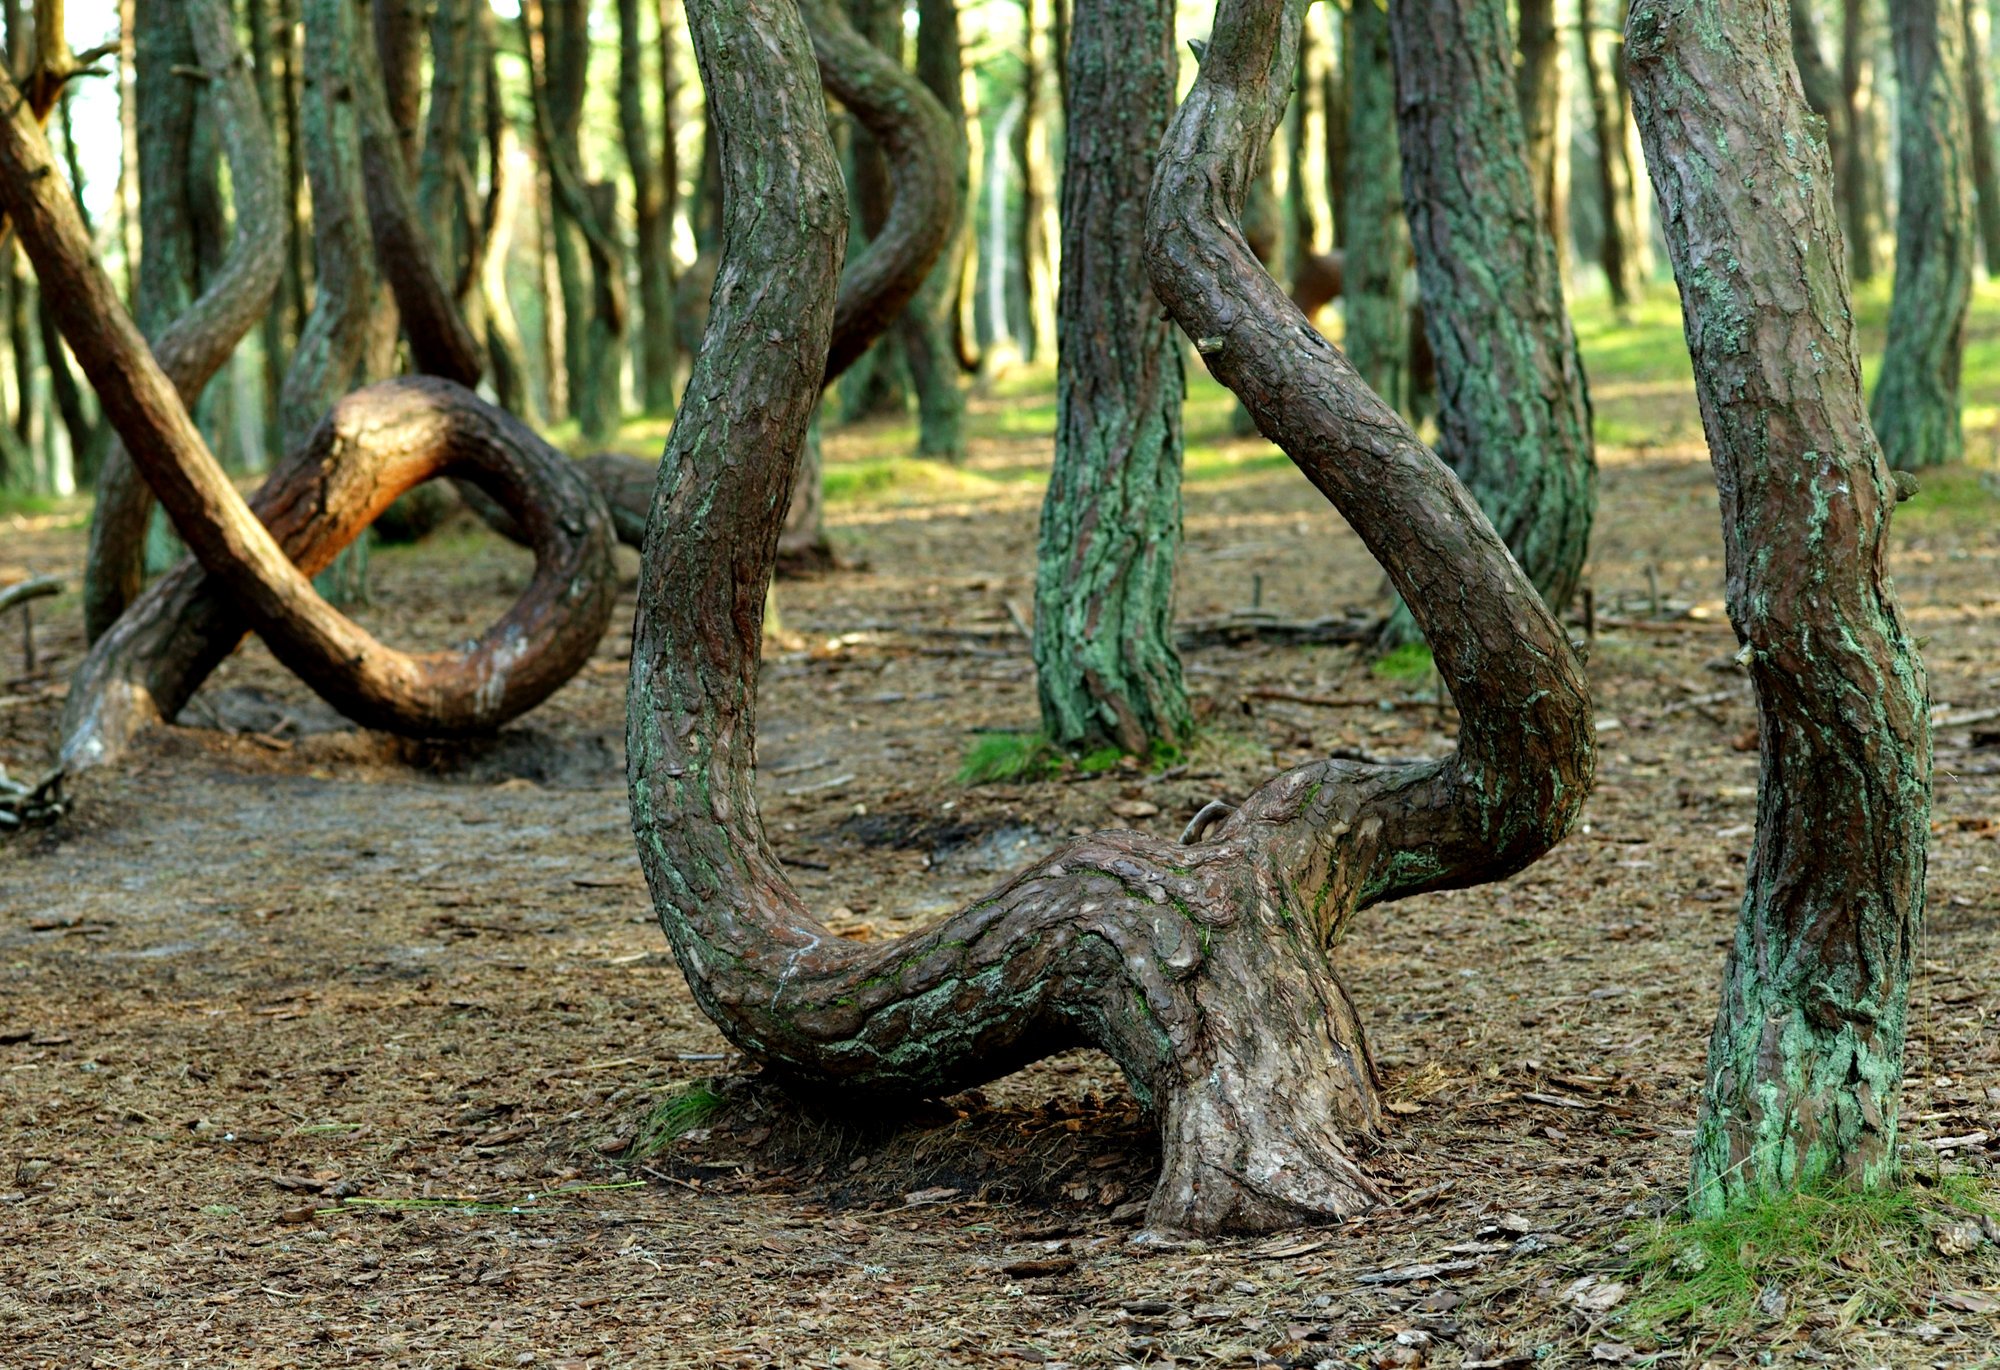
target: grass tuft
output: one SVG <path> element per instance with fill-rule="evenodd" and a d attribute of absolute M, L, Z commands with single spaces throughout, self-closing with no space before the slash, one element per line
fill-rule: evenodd
<path fill-rule="evenodd" d="M 1046 778 L 1060 767 L 1060 757 L 1050 742 L 1041 734 L 996 732 L 977 735 L 968 750 L 958 776 L 961 783 L 971 785 L 994 783 L 1027 783 Z"/>
<path fill-rule="evenodd" d="M 1433 660 L 1429 647 L 1421 642 L 1402 644 L 1371 663 L 1371 672 L 1380 679 L 1406 683 L 1419 681 L 1427 677 L 1432 670 Z"/>
<path fill-rule="evenodd" d="M 645 1117 L 624 1157 L 627 1161 L 655 1156 L 688 1133 L 709 1123 L 721 1110 L 725 1102 L 723 1096 L 703 1085 L 694 1085 L 654 1107 Z"/>
<path fill-rule="evenodd" d="M 1945 1177 L 1932 1188 L 1909 1184 L 1882 1190 L 1836 1189 L 1777 1197 L 1753 1208 L 1711 1220 L 1656 1220 L 1634 1233 L 1630 1268 L 1638 1291 L 1619 1319 L 1633 1334 L 1659 1338 L 1672 1327 L 1696 1337 L 1724 1336 L 1758 1322 L 1799 1325 L 1810 1313 L 1832 1307 L 1843 1324 L 1922 1311 L 1940 1291 L 1989 1283 L 2000 1264 L 1993 1243 L 1980 1241 L 1980 1222 L 2000 1218 L 2000 1198 L 1989 1183 L 1969 1177 Z M 1946 1257 L 1947 1249 L 1969 1253 Z"/>

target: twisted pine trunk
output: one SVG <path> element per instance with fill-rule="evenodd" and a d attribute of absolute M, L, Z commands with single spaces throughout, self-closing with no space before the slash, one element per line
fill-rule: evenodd
<path fill-rule="evenodd" d="M 1974 235 L 1968 119 L 1960 54 L 1965 32 L 1959 0 L 1901 0 L 1892 6 L 1891 25 L 1898 80 L 1897 161 L 1899 173 L 1894 285 L 1884 358 L 1869 409 L 1873 428 L 1892 467 L 1911 469 L 1953 462 L 1964 456 L 1960 390 L 1974 257 Z"/>
<path fill-rule="evenodd" d="M 1394 42 L 1404 197 L 1424 300 L 1425 329 L 1438 363 L 1440 451 L 1486 512 L 1548 606 L 1560 615 L 1581 581 L 1595 505 L 1596 469 L 1583 371 L 1568 317 L 1554 247 L 1541 228 L 1514 86 L 1509 74 L 1505 0 L 1398 0 L 1388 11 Z"/>
<path fill-rule="evenodd" d="M 1931 762 L 1925 675 L 1885 572 L 1892 475 L 1866 421 L 1828 151 L 1799 87 L 1780 0 L 1638 0 L 1628 30 L 1636 109 L 1681 295 L 1708 440 L 1721 491 L 1730 611 L 1757 687 L 1761 765 L 1757 833 L 1710 1052 L 1694 1156 L 1691 1205 L 1705 1216 L 1834 1179 L 1875 1186 L 1893 1173 L 1909 974 L 1924 896 Z"/>
<path fill-rule="evenodd" d="M 1079 0 L 1068 56 L 1069 130 L 1062 189 L 1063 271 L 1059 295 L 1058 414 L 1054 465 L 1042 508 L 1033 642 L 1043 729 L 1056 744 L 1078 753 L 1110 746 L 1144 757 L 1155 742 L 1178 744 L 1192 723 L 1172 634 L 1174 564 L 1181 533 L 1181 411 L 1184 389 L 1179 348 L 1170 323 L 1144 282 L 1145 201 L 1160 138 L 1173 111 L 1177 73 L 1173 0 Z"/>
<path fill-rule="evenodd" d="M 1368 541 L 1412 603 L 1450 605 L 1448 620 L 1422 611 L 1465 716 L 1460 752 L 1446 761 L 1389 767 L 1330 760 L 1296 769 L 1262 787 L 1207 840 L 1184 848 L 1125 831 L 1084 838 L 936 926 L 887 944 L 838 939 L 808 914 L 763 835 L 754 789 L 755 696 L 763 605 L 783 509 L 831 331 L 845 208 L 824 115 L 792 0 L 691 0 L 688 9 L 727 186 L 725 240 L 710 327 L 660 470 L 642 574 L 628 710 L 628 764 L 634 826 L 657 910 L 697 1001 L 732 1039 L 782 1077 L 850 1098 L 939 1094 L 975 1085 L 1049 1053 L 1086 1043 L 1112 1054 L 1159 1120 L 1165 1158 L 1148 1221 L 1161 1230 L 1257 1229 L 1345 1216 L 1379 1201 L 1345 1139 L 1380 1125 L 1373 1071 L 1352 1005 L 1326 965 L 1326 951 L 1361 906 L 1499 876 L 1531 862 L 1575 820 L 1594 764 L 1587 694 L 1575 655 L 1467 494 L 1279 293 L 1233 229 L 1252 153 L 1268 141 L 1293 64 L 1304 1 L 1224 0 L 1199 81 L 1165 141 L 1151 196 L 1148 265 L 1161 299 L 1210 355 L 1211 365 Z"/>

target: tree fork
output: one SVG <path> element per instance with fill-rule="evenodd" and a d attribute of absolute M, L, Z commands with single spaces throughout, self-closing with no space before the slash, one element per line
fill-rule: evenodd
<path fill-rule="evenodd" d="M 1886 573 L 1886 535 L 1896 486 L 1867 420 L 1827 146 L 1798 83 L 1782 0 L 1638 0 L 1627 28 L 1635 108 L 1682 300 L 1703 417 L 1722 500 L 1729 608 L 1757 692 L 1761 762 L 1757 825 L 1736 941 L 1728 959 L 1694 1147 L 1690 1205 L 1704 1216 L 1831 1180 L 1878 1185 L 1893 1173 L 1909 976 L 1924 898 L 1932 757 L 1925 675 Z"/>
<path fill-rule="evenodd" d="M 1232 228 L 1251 151 L 1268 138 L 1290 68 L 1304 1 L 1226 0 L 1200 81 L 1169 134 L 1153 193 L 1149 257 L 1157 291 L 1185 326 L 1197 322 L 1212 363 L 1376 549 L 1413 603 L 1452 605 L 1453 621 L 1429 624 L 1464 714 L 1460 752 L 1445 761 L 1395 766 L 1326 760 L 1277 776 L 1194 846 L 1118 831 L 1080 840 L 937 926 L 884 945 L 841 940 L 808 914 L 764 836 L 754 793 L 755 694 L 764 603 L 785 503 L 830 341 L 845 214 L 838 172 L 794 0 L 690 0 L 688 12 L 720 147 L 728 219 L 710 326 L 659 472 L 642 575 L 628 711 L 628 767 L 635 832 L 657 911 L 699 1005 L 744 1050 L 799 1087 L 905 1098 L 962 1090 L 1069 1046 L 1092 1045 L 1112 1054 L 1159 1121 L 1165 1160 L 1147 1217 L 1155 1231 L 1255 1230 L 1344 1217 L 1380 1201 L 1346 1141 L 1379 1125 L 1374 1074 L 1354 1009 L 1327 966 L 1326 952 L 1361 906 L 1498 877 L 1532 862 L 1574 822 L 1595 760 L 1586 689 L 1572 650 L 1468 495 L 1284 300 Z"/>

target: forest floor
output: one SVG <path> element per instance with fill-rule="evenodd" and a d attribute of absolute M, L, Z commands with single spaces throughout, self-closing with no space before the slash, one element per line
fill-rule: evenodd
<path fill-rule="evenodd" d="M 1672 1229 L 1721 963 L 1735 921 L 1757 783 L 1753 708 L 1724 613 L 1716 499 L 1669 297 L 1628 325 L 1580 311 L 1603 443 L 1590 662 L 1603 756 L 1585 821 L 1553 854 L 1511 881 L 1373 910 L 1338 952 L 1387 1083 L 1392 1125 L 1365 1152 L 1397 1206 L 1340 1227 L 1263 1241 L 1131 1243 L 1158 1152 L 1116 1072 L 1086 1053 L 1051 1061 L 910 1119 L 813 1116 L 762 1089 L 693 1005 L 651 913 L 627 824 L 620 740 L 634 557 L 619 621 L 588 669 L 540 710 L 483 745 L 424 748 L 349 729 L 251 644 L 125 767 L 82 779 L 69 818 L 0 844 L 0 1366 L 803 1366 L 1839 1364 L 2000 1365 L 2000 1225 L 1976 1226 L 2000 1153 L 2000 724 L 1969 717 L 2000 707 L 2000 423 L 1989 387 L 1969 417 L 1974 464 L 1934 474 L 1895 518 L 1894 573 L 1927 657 L 1940 721 L 1931 887 L 1914 996 L 1903 1123 L 1914 1208 L 1864 1219 L 1856 1241 Z M 960 905 L 1069 833 L 1117 825 L 1175 834 L 1196 808 L 1336 746 L 1392 757 L 1442 753 L 1455 730 L 1424 665 L 1386 674 L 1355 649 L 1238 641 L 1186 653 L 1205 724 L 1185 759 L 1014 784 L 962 784 L 957 771 L 983 729 L 1035 729 L 1031 659 L 1013 621 L 1032 604 L 1033 538 L 1054 407 L 1048 375 L 1034 372 L 974 401 L 975 454 L 956 471 L 907 461 L 908 424 L 830 430 L 831 522 L 848 567 L 779 591 L 785 629 L 762 673 L 761 792 L 767 824 L 802 893 L 847 937 L 891 938 Z M 1381 603 L 1381 577 L 1342 520 L 1261 440 L 1230 438 L 1228 398 L 1199 378 L 1191 402 L 1181 618 L 1201 621 L 1251 603 L 1295 620 Z M 466 638 L 525 583 L 527 559 L 462 519 L 418 546 L 377 551 L 368 626 L 410 646 Z M 45 766 L 80 632 L 75 594 L 37 606 L 42 672 L 22 677 L 13 619 L 0 646 L 0 763 L 22 776 Z M 0 580 L 79 570 L 85 509 L 0 514 Z M 1973 375 L 2000 377 L 2000 296 L 1982 295 Z"/>

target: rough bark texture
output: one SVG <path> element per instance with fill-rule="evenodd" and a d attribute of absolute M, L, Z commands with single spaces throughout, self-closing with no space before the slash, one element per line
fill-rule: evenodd
<path fill-rule="evenodd" d="M 953 223 L 945 246 L 919 292 L 904 313 L 899 329 L 919 413 L 918 455 L 957 463 L 965 457 L 964 398 L 955 332 L 960 288 L 972 228 L 968 197 L 969 175 L 957 0 L 918 0 L 917 76 L 937 98 L 952 130 Z"/>
<path fill-rule="evenodd" d="M 1964 454 L 1960 389 L 1975 250 L 1967 116 L 1960 53 L 1965 31 L 1960 0 L 1900 0 L 1892 9 L 1892 35 L 1899 84 L 1897 133 L 1898 199 L 1894 287 L 1883 363 L 1869 407 L 1873 426 L 1892 467 L 1912 469 L 1956 461 Z"/>
<path fill-rule="evenodd" d="M 1352 5 L 1347 20 L 1346 82 L 1349 111 L 1347 174 L 1340 242 L 1345 253 L 1345 351 L 1364 381 L 1395 409 L 1407 410 L 1408 320 L 1402 285 L 1410 244 L 1403 214 L 1396 116 L 1396 86 L 1388 12 L 1370 2 Z"/>
<path fill-rule="evenodd" d="M 1518 66 L 1516 70 L 1516 94 L 1519 117 L 1524 130 L 1527 162 L 1540 218 L 1552 242 L 1559 265 L 1568 240 L 1567 206 L 1566 75 L 1562 37 L 1556 25 L 1555 0 L 1519 0 Z"/>
<path fill-rule="evenodd" d="M 1180 349 L 1171 324 L 1144 282 L 1145 207 L 1154 158 L 1173 107 L 1178 70 L 1173 0 L 1078 0 L 1066 74 L 1070 115 L 1062 191 L 1063 260 L 1070 264 L 1060 280 L 1056 455 L 1041 514 L 1033 646 L 1043 730 L 1058 746 L 1083 753 L 1111 745 L 1143 758 L 1156 743 L 1179 744 L 1192 723 L 1173 638 L 1174 564 L 1181 536 L 1181 412 L 1184 389 Z"/>
<path fill-rule="evenodd" d="M 135 309 L 158 361 L 188 405 L 193 405 L 244 335 L 264 314 L 283 270 L 286 240 L 277 156 L 248 70 L 235 43 L 233 15 L 226 0 L 143 0 L 136 11 L 141 139 L 140 171 L 145 248 Z M 85 629 L 92 640 L 104 633 L 138 594 L 144 580 L 144 545 L 153 497 L 121 443 L 113 442 L 100 471 L 85 577 Z M 208 73 L 212 109 L 230 164 L 237 220 L 227 257 L 192 304 L 196 245 L 188 194 L 194 107 L 194 69 Z"/>
<path fill-rule="evenodd" d="M 488 731 L 548 696 L 589 657 L 608 618 L 615 593 L 607 517 L 565 463 L 550 461 L 538 486 L 522 472 L 494 489 L 544 541 L 538 548 L 536 577 L 516 609 L 467 652 L 416 656 L 388 650 L 318 599 L 307 576 L 244 503 L 203 442 L 169 379 L 158 367 L 99 264 L 46 140 L 10 79 L 0 79 L 0 201 L 11 215 L 67 341 L 141 470 L 198 560 L 279 659 L 343 713 L 366 725 L 426 736 Z M 350 538 L 403 491 L 447 466 L 433 455 L 399 470 L 335 468 L 354 482 L 348 496 L 308 489 L 296 495 L 310 524 L 324 520 Z M 363 429 L 379 423 L 372 410 L 358 420 Z M 397 444 L 390 457 L 407 459 L 408 447 Z M 336 423 L 333 444 L 347 443 Z"/>
<path fill-rule="evenodd" d="M 1923 902 L 1930 788 L 1930 744 L 1925 677 L 1887 577 L 1884 551 L 1895 485 L 1866 420 L 1827 150 L 1798 85 L 1780 0 L 1638 0 L 1628 30 L 1636 107 L 1681 296 L 1708 440 L 1721 491 L 1729 606 L 1758 693 L 1761 766 L 1757 828 L 1739 929 L 1726 971 L 1695 1143 L 1691 1204 L 1703 1216 L 1833 1180 L 1880 1184 L 1893 1170 L 1908 981 Z"/>
<path fill-rule="evenodd" d="M 659 166 L 653 154 L 653 138 L 648 126 L 640 0 L 618 0 L 620 51 L 618 100 L 623 149 L 634 186 L 634 224 L 640 292 L 640 323 L 637 367 L 641 402 L 647 411 L 665 414 L 673 408 L 676 357 L 670 224 Z M 671 61 L 671 47 L 662 42 L 661 61 Z"/>
<path fill-rule="evenodd" d="M 1981 248 L 1988 277 L 2000 278 L 2000 163 L 1996 163 L 1995 137 L 1988 75 L 1990 62 L 1989 19 L 1982 0 L 1962 0 L 1965 34 L 1962 62 L 1969 121 L 1971 171 L 1974 183 Z"/>
<path fill-rule="evenodd" d="M 1580 583 L 1595 505 L 1595 467 L 1588 398 L 1553 248 L 1540 226 L 1507 59 L 1505 0 L 1400 0 L 1389 9 L 1395 49 L 1404 196 L 1424 299 L 1426 332 L 1438 362 L 1440 452 L 1476 497 L 1551 610 L 1562 614 Z"/>
<path fill-rule="evenodd" d="M 1261 788 L 1208 840 L 1186 848 L 1124 831 L 1083 839 L 935 927 L 886 944 L 841 940 L 809 916 L 764 837 L 754 794 L 755 687 L 765 596 L 784 498 L 816 394 L 814 361 L 829 341 L 844 201 L 800 26 L 788 0 L 694 0 L 688 8 L 728 182 L 726 244 L 709 331 L 662 466 L 642 575 L 628 713 L 628 763 L 635 833 L 658 913 L 700 1006 L 746 1051 L 801 1087 L 857 1098 L 935 1095 L 973 1086 L 1051 1052 L 1087 1044 L 1111 1053 L 1160 1120 L 1165 1164 L 1147 1216 L 1156 1230 L 1258 1229 L 1345 1216 L 1379 1201 L 1344 1139 L 1379 1124 L 1373 1072 L 1352 1006 L 1326 966 L 1326 948 L 1362 904 L 1498 876 L 1535 858 L 1574 820 L 1593 764 L 1588 704 L 1575 656 L 1467 495 L 1280 296 L 1233 229 L 1248 163 L 1277 118 L 1303 8 L 1225 0 L 1200 80 L 1169 136 L 1154 188 L 1151 272 L 1164 301 L 1213 352 L 1212 362 L 1385 558 L 1409 595 L 1451 605 L 1452 619 L 1432 624 L 1453 686 L 1469 692 L 1459 755 L 1410 767 L 1327 762 L 1296 769 Z"/>

